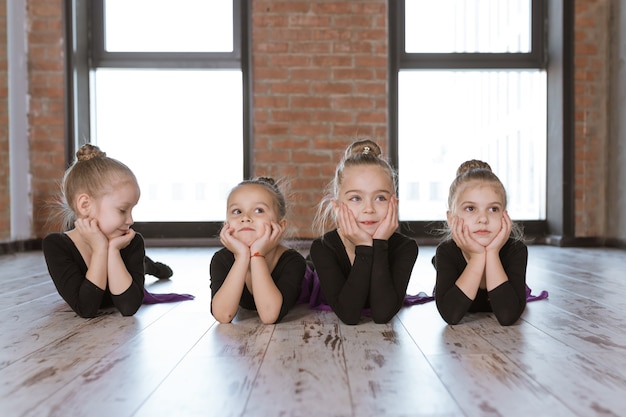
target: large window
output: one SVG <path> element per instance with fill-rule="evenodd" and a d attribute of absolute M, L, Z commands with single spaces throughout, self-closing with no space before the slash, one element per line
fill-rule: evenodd
<path fill-rule="evenodd" d="M 546 220 L 546 124 L 547 81 L 544 48 L 544 6 L 542 1 L 522 0 L 501 1 L 495 0 L 398 0 L 396 13 L 397 31 L 391 35 L 395 45 L 395 78 L 392 83 L 396 90 L 395 131 L 392 127 L 392 140 L 397 137 L 395 156 L 399 169 L 401 209 L 400 218 L 404 222 L 444 220 L 447 208 L 448 188 L 460 163 L 473 158 L 487 161 L 504 183 L 509 195 L 509 212 L 514 220 Z"/>
<path fill-rule="evenodd" d="M 248 82 L 246 31 L 247 2 L 242 0 L 74 0 L 74 37 L 77 71 L 73 80 L 76 121 L 74 130 L 76 146 L 88 141 L 101 147 L 107 154 L 124 162 L 136 173 L 143 194 L 133 214 L 138 224 L 158 224 L 159 235 L 167 234 L 167 224 L 172 224 L 177 234 L 187 234 L 184 223 L 197 225 L 222 222 L 225 216 L 226 197 L 229 190 L 246 176 L 250 170 L 248 142 L 249 132 Z M 81 70 L 81 50 L 86 49 L 87 66 Z M 90 40 L 81 48 L 80 37 L 86 35 Z M 81 28 L 82 18 L 91 22 Z"/>

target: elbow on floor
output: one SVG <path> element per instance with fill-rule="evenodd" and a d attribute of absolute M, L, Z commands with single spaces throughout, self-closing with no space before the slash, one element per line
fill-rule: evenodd
<path fill-rule="evenodd" d="M 390 322 L 395 315 L 395 314 L 391 315 L 383 315 L 385 316 L 379 315 L 372 315 L 372 320 L 377 324 L 386 324 Z"/>
<path fill-rule="evenodd" d="M 519 316 L 515 317 L 511 317 L 503 318 L 497 317 L 497 319 L 500 325 L 503 326 L 510 326 L 515 324 L 519 320 Z"/>
<path fill-rule="evenodd" d="M 359 323 L 360 319 L 360 317 L 344 317 L 338 316 L 343 323 L 347 325 L 356 325 Z"/>
<path fill-rule="evenodd" d="M 96 317 L 97 313 L 98 312 L 90 312 L 84 313 L 86 312 L 75 311 L 78 316 L 85 319 L 88 319 Z"/>
<path fill-rule="evenodd" d="M 135 308 L 127 309 L 120 309 L 120 314 L 121 312 L 122 316 L 127 317 L 133 316 L 138 310 L 139 307 Z"/>
<path fill-rule="evenodd" d="M 222 316 L 218 314 L 213 314 L 213 316 L 219 323 L 223 324 L 227 324 L 231 323 L 234 317 L 235 316 L 231 315 Z"/>
<path fill-rule="evenodd" d="M 262 323 L 267 325 L 271 324 L 275 324 L 277 323 L 279 318 L 276 314 L 276 316 L 273 315 L 268 317 L 269 316 L 264 316 L 264 317 L 260 315 L 261 316 L 259 316 Z"/>

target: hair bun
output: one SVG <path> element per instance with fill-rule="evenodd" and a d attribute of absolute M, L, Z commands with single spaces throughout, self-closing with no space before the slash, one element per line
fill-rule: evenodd
<path fill-rule="evenodd" d="M 76 153 L 77 161 L 86 161 L 95 158 L 102 158 L 106 157 L 106 153 L 100 150 L 98 146 L 90 144 L 83 144 Z"/>
<path fill-rule="evenodd" d="M 262 177 L 264 176 L 256 178 L 258 179 L 256 180 L 260 182 L 266 183 L 272 186 L 276 186 L 276 182 L 273 178 L 269 177 Z"/>
<path fill-rule="evenodd" d="M 344 159 L 361 155 L 370 155 L 381 158 L 382 154 L 381 148 L 374 142 L 370 140 L 366 139 L 367 140 L 360 140 L 353 143 L 347 148 L 345 154 Z"/>
<path fill-rule="evenodd" d="M 459 166 L 455 175 L 459 176 L 471 170 L 476 169 L 483 169 L 492 172 L 492 170 L 489 164 L 485 162 L 476 159 L 472 159 L 464 162 Z"/>

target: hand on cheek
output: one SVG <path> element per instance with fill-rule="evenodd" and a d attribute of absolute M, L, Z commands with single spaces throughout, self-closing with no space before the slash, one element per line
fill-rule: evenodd
<path fill-rule="evenodd" d="M 464 253 L 471 254 L 479 254 L 485 252 L 485 247 L 475 240 L 472 237 L 468 226 L 464 224 L 464 219 L 454 216 L 451 228 L 452 230 L 452 237 L 457 245 Z"/>
<path fill-rule="evenodd" d="M 75 229 L 85 242 L 90 246 L 92 250 L 102 249 L 106 248 L 109 242 L 106 236 L 102 232 L 99 227 L 97 219 L 84 218 L 76 220 L 75 225 Z"/>
<path fill-rule="evenodd" d="M 372 246 L 372 236 L 366 231 L 361 228 L 357 222 L 351 210 L 344 203 L 340 203 L 338 221 L 340 233 L 356 246 L 363 245 L 368 246 Z"/>
<path fill-rule="evenodd" d="M 388 240 L 391 235 L 396 231 L 399 225 L 398 220 L 398 205 L 396 196 L 391 196 L 388 204 L 388 208 L 387 212 L 385 216 L 379 225 L 373 236 L 373 239 Z"/>
<path fill-rule="evenodd" d="M 129 229 L 128 232 L 123 235 L 114 238 L 109 241 L 109 248 L 114 248 L 112 249 L 120 250 L 128 246 L 134 237 L 136 233 L 133 229 Z"/>
<path fill-rule="evenodd" d="M 249 251 L 253 254 L 257 252 L 262 255 L 265 255 L 279 245 L 283 235 L 284 231 L 284 227 L 274 221 L 269 224 L 264 224 L 264 231 L 263 235 L 252 244 Z"/>
<path fill-rule="evenodd" d="M 245 257 L 249 257 L 250 253 L 249 247 L 244 243 L 233 236 L 235 229 L 228 223 L 226 223 L 220 232 L 220 241 L 224 247 L 233 253 L 236 257 L 241 256 Z"/>
<path fill-rule="evenodd" d="M 504 211 L 501 222 L 501 229 L 491 243 L 487 246 L 487 250 L 495 250 L 499 251 L 509 239 L 512 228 L 512 222 L 509 216 L 507 211 Z"/>

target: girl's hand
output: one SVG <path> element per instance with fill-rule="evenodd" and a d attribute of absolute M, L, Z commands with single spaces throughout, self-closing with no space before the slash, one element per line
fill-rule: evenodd
<path fill-rule="evenodd" d="M 485 247 L 475 240 L 472 237 L 469 230 L 469 226 L 464 225 L 464 220 L 456 216 L 452 220 L 451 230 L 452 232 L 452 238 L 459 248 L 469 257 L 473 254 L 485 254 Z"/>
<path fill-rule="evenodd" d="M 392 195 L 390 198 L 386 215 L 381 222 L 378 227 L 373 236 L 373 239 L 388 240 L 391 235 L 396 231 L 399 225 L 398 220 L 398 201 L 396 197 Z"/>
<path fill-rule="evenodd" d="M 492 241 L 486 248 L 487 251 L 494 251 L 499 252 L 501 248 L 505 245 L 509 238 L 512 228 L 512 222 L 509 216 L 507 211 L 504 211 L 502 218 L 502 226 L 500 230 L 496 236 Z"/>
<path fill-rule="evenodd" d="M 345 203 L 338 203 L 336 210 L 337 223 L 340 233 L 351 242 L 355 246 L 363 245 L 364 246 L 372 246 L 373 242 L 372 236 L 366 231 L 361 228 L 357 222 L 353 214 Z"/>
<path fill-rule="evenodd" d="M 239 257 L 249 258 L 250 254 L 250 248 L 244 243 L 233 236 L 235 230 L 231 227 L 229 223 L 226 223 L 220 232 L 220 241 L 224 247 L 230 251 L 234 254 L 236 258 Z"/>
<path fill-rule="evenodd" d="M 109 242 L 108 239 L 100 229 L 96 219 L 83 218 L 75 221 L 75 229 L 81 237 L 94 252 L 99 249 L 104 250 L 108 247 Z"/>
<path fill-rule="evenodd" d="M 258 253 L 264 256 L 279 245 L 285 230 L 285 227 L 275 222 L 271 222 L 270 224 L 264 224 L 264 231 L 263 235 L 253 242 L 250 248 L 250 254 Z"/>
<path fill-rule="evenodd" d="M 136 232 L 132 229 L 129 229 L 127 233 L 123 235 L 114 238 L 109 241 L 109 248 L 118 250 L 118 251 L 128 246 L 134 237 Z"/>

